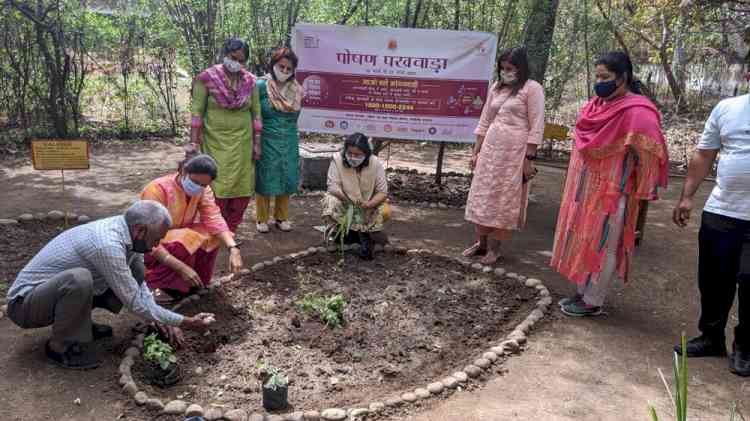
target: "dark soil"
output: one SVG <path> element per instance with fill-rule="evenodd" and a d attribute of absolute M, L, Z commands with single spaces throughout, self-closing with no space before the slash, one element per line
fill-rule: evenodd
<path fill-rule="evenodd" d="M 168 390 L 147 387 L 146 393 L 168 399 L 181 398 L 203 404 L 258 410 L 261 403 L 258 361 L 271 364 L 289 375 L 290 411 L 363 404 L 425 385 L 462 368 L 495 343 L 529 312 L 533 304 L 533 292 L 514 282 L 497 280 L 494 276 L 466 271 L 454 261 L 435 256 L 378 254 L 375 261 L 364 263 L 354 256 L 346 255 L 343 265 L 337 265 L 338 255 L 320 254 L 291 263 L 281 263 L 226 285 L 184 308 L 185 313 L 214 312 L 218 323 L 207 333 L 187 333 L 187 346 L 177 354 L 185 376 L 180 384 Z M 341 294 L 345 297 L 344 327 L 336 329 L 328 328 L 317 318 L 300 313 L 295 303 L 309 293 L 328 295 Z M 144 380 L 136 365 L 134 375 Z"/>
<path fill-rule="evenodd" d="M 466 203 L 471 183 L 471 177 L 466 175 L 452 172 L 444 173 L 440 185 L 435 183 L 435 175 L 420 173 L 415 170 L 406 170 L 399 169 L 388 171 L 389 196 L 399 201 L 411 201 L 435 203 L 443 203 L 450 206 L 462 206 Z"/>
<path fill-rule="evenodd" d="M 0 296 L 4 296 L 8 289 L 15 279 L 17 275 L 23 268 L 46 243 L 63 231 L 62 225 L 36 221 L 28 223 L 22 223 L 15 225 L 0 225 L 0 256 L 2 260 L 0 267 Z"/>

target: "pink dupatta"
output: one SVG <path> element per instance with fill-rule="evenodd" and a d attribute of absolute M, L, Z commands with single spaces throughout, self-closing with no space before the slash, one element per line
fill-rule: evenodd
<path fill-rule="evenodd" d="M 197 79 L 204 83 L 209 93 L 223 109 L 237 109 L 245 105 L 252 92 L 256 82 L 256 76 L 244 69 L 240 69 L 241 75 L 240 81 L 236 89 L 232 89 L 230 85 L 222 64 L 217 64 L 206 69 L 197 76 Z"/>

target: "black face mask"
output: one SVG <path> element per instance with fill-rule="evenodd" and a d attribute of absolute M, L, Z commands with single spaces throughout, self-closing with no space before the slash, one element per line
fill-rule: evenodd
<path fill-rule="evenodd" d="M 616 79 L 604 82 L 599 82 L 595 84 L 594 88 L 596 95 L 602 98 L 607 98 L 611 96 L 618 88 Z"/>
<path fill-rule="evenodd" d="M 152 248 L 148 246 L 145 240 L 141 239 L 137 239 L 133 240 L 133 251 L 137 253 L 145 254 L 151 252 Z"/>

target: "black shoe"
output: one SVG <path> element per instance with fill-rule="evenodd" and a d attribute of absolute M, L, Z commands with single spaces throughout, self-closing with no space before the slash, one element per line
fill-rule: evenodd
<path fill-rule="evenodd" d="M 712 338 L 705 335 L 700 336 L 692 339 L 687 342 L 687 355 L 689 358 L 700 357 L 723 357 L 727 355 L 726 347 L 724 338 Z M 682 355 L 682 350 L 681 345 L 675 345 L 674 350 L 677 354 Z"/>
<path fill-rule="evenodd" d="M 746 349 L 741 349 L 734 344 L 733 347 L 733 351 L 729 358 L 729 368 L 731 372 L 742 377 L 746 377 L 750 376 L 750 352 Z"/>
<path fill-rule="evenodd" d="M 97 368 L 101 363 L 96 357 L 93 352 L 86 350 L 85 347 L 80 344 L 71 344 L 64 352 L 59 353 L 52 350 L 47 342 L 45 346 L 46 355 L 49 360 L 59 366 L 67 369 L 82 370 Z"/>
<path fill-rule="evenodd" d="M 108 325 L 93 323 L 92 321 L 92 334 L 94 341 L 111 337 L 113 336 L 113 329 Z"/>
<path fill-rule="evenodd" d="M 364 260 L 374 260 L 373 253 L 373 243 L 369 233 L 360 233 L 360 244 L 359 257 Z"/>

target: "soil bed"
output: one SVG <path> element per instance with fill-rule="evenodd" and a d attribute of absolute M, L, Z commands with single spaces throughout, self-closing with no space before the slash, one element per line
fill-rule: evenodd
<path fill-rule="evenodd" d="M 443 173 L 441 185 L 435 184 L 435 175 L 419 173 L 415 170 L 406 170 L 398 169 L 388 171 L 387 175 L 389 187 L 389 195 L 399 201 L 411 201 L 435 203 L 441 203 L 451 206 L 464 206 L 467 200 L 472 178 L 466 175 L 452 172 Z"/>
<path fill-rule="evenodd" d="M 292 262 L 283 262 L 227 284 L 180 309 L 184 313 L 215 312 L 217 323 L 205 334 L 187 332 L 187 346 L 177 353 L 184 377 L 181 383 L 169 389 L 158 389 L 145 384 L 143 365 L 135 365 L 133 374 L 149 396 L 157 396 L 167 400 L 179 398 L 206 406 L 213 405 L 257 411 L 261 406 L 258 360 L 276 366 L 289 375 L 289 411 L 361 405 L 425 385 L 461 369 L 479 356 L 526 316 L 533 306 L 533 291 L 517 282 L 498 279 L 491 275 L 468 271 L 453 261 L 436 256 L 418 255 L 378 254 L 374 262 L 363 262 L 355 256 L 346 255 L 343 265 L 337 265 L 338 255 L 325 253 L 311 256 Z M 341 294 L 345 297 L 344 326 L 337 329 L 326 327 L 319 319 L 302 314 L 295 303 L 310 293 L 325 295 Z"/>
<path fill-rule="evenodd" d="M 0 259 L 2 263 L 0 267 L 0 296 L 4 297 L 7 290 L 13 282 L 17 275 L 38 251 L 42 248 L 53 238 L 63 231 L 62 225 L 56 223 L 35 221 L 34 222 L 6 225 L 0 225 Z"/>

